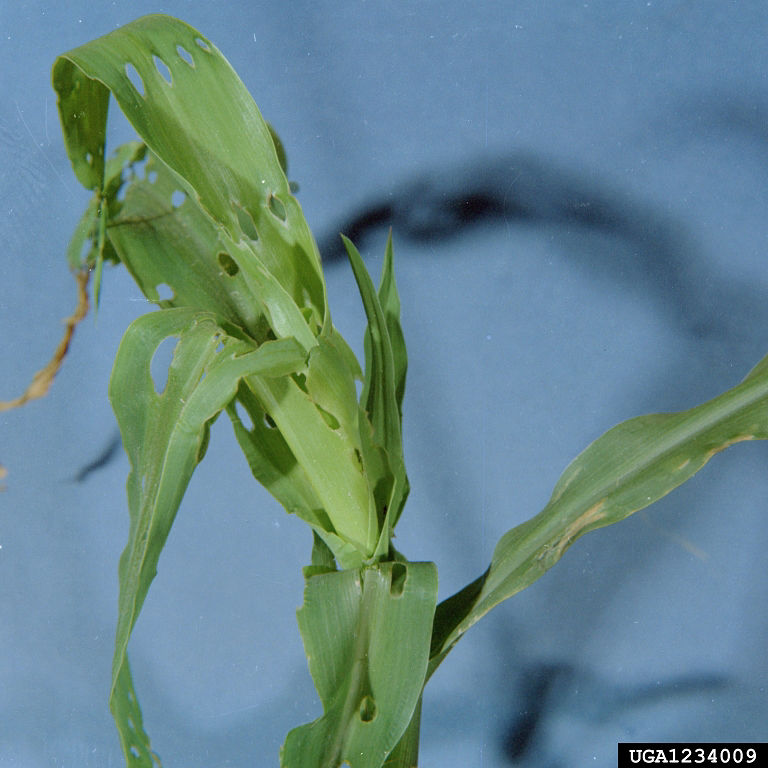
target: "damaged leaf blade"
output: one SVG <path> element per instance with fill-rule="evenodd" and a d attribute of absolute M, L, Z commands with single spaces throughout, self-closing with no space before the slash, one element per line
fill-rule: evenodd
<path fill-rule="evenodd" d="M 204 451 L 208 426 L 234 397 L 239 382 L 245 375 L 282 376 L 302 368 L 305 362 L 304 350 L 291 338 L 266 343 L 259 348 L 225 335 L 211 314 L 183 308 L 151 313 L 136 320 L 128 329 L 118 349 L 110 383 L 110 396 L 131 465 L 127 486 L 130 516 L 129 540 L 119 563 L 120 594 L 110 704 L 124 744 L 132 743 L 137 737 L 131 720 L 122 716 L 127 710 L 119 704 L 120 689 L 125 680 L 126 649 L 132 631 L 156 571 L 158 560 L 189 480 Z M 179 337 L 162 394 L 157 392 L 150 372 L 150 362 L 160 343 L 168 337 Z M 125 754 L 129 766 L 142 766 L 129 749 Z"/>
<path fill-rule="evenodd" d="M 58 57 L 54 65 L 53 78 L 67 150 L 78 178 L 90 189 L 103 187 L 107 107 L 110 91 L 148 149 L 174 173 L 183 190 L 209 218 L 228 247 L 256 262 L 250 273 L 278 336 L 294 336 L 307 350 L 313 345 L 313 334 L 299 308 L 306 307 L 318 325 L 328 325 L 329 319 L 319 254 L 300 207 L 291 191 L 278 157 L 272 135 L 248 91 L 219 50 L 200 33 L 180 20 L 160 14 L 144 17 Z M 201 111 L 210 119 L 200 120 Z"/>
<path fill-rule="evenodd" d="M 550 501 L 538 515 L 507 532 L 497 544 L 489 570 L 477 580 L 438 606 L 430 665 L 430 675 L 465 631 L 496 605 L 533 583 L 558 561 L 573 542 L 586 533 L 620 521 L 653 503 L 689 479 L 717 453 L 738 442 L 768 438 L 768 360 L 766 356 L 740 384 L 708 402 L 682 412 L 641 416 L 619 424 L 592 443 L 568 466 L 555 487 Z"/>
<path fill-rule="evenodd" d="M 281 767 L 286 768 L 336 768 L 343 763 L 355 768 L 380 768 L 407 728 L 420 699 L 426 670 L 431 628 L 437 589 L 437 571 L 433 563 L 388 563 L 364 569 L 316 573 L 307 578 L 304 604 L 298 613 L 299 625 L 314 682 L 324 706 L 324 716 L 290 732 L 281 752 Z"/>

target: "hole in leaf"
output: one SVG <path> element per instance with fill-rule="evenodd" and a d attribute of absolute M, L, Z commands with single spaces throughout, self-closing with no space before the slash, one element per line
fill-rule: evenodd
<path fill-rule="evenodd" d="M 402 596 L 407 578 L 407 567 L 402 563 L 397 562 L 393 564 L 391 573 L 390 594 L 394 597 L 398 597 Z"/>
<path fill-rule="evenodd" d="M 190 67 L 194 68 L 195 66 L 194 60 L 191 53 L 181 45 L 177 45 L 176 50 L 179 55 Z"/>
<path fill-rule="evenodd" d="M 230 276 L 235 276 L 239 271 L 239 266 L 229 254 L 225 252 L 218 252 L 217 257 L 218 261 L 224 272 Z"/>
<path fill-rule="evenodd" d="M 259 239 L 257 231 L 253 220 L 249 212 L 243 208 L 238 203 L 233 202 L 233 207 L 235 211 L 241 231 L 250 239 L 256 241 Z"/>
<path fill-rule="evenodd" d="M 166 283 L 161 283 L 156 286 L 156 291 L 158 295 L 158 300 L 163 301 L 171 301 L 174 297 L 174 292 L 172 288 Z"/>
<path fill-rule="evenodd" d="M 375 701 L 369 694 L 363 697 L 360 706 L 359 715 L 362 722 L 370 722 L 374 720 L 377 713 L 377 709 Z"/>
<path fill-rule="evenodd" d="M 195 38 L 195 43 L 203 50 L 209 53 L 212 51 L 209 45 L 206 41 L 199 37 Z"/>
<path fill-rule="evenodd" d="M 160 396 L 165 390 L 167 385 L 169 373 L 169 369 L 173 359 L 173 354 L 178 342 L 178 337 L 171 336 L 163 340 L 156 349 L 150 362 L 150 374 L 152 378 L 155 390 Z"/>
<path fill-rule="evenodd" d="M 153 170 L 150 170 L 147 174 L 147 180 L 152 184 L 156 183 L 157 179 L 158 179 L 158 175 L 157 171 Z"/>
<path fill-rule="evenodd" d="M 133 64 L 127 63 L 125 66 L 125 73 L 135 90 L 144 98 L 145 93 L 144 82 Z"/>
<path fill-rule="evenodd" d="M 282 221 L 286 221 L 286 210 L 281 200 L 271 193 L 268 199 L 268 206 L 271 213 Z"/>
<path fill-rule="evenodd" d="M 88 152 L 86 152 L 85 159 L 86 161 L 90 166 L 93 162 L 93 157 L 92 153 Z"/>
<path fill-rule="evenodd" d="M 277 425 L 268 413 L 264 413 L 264 424 L 270 429 L 276 429 Z"/>
<path fill-rule="evenodd" d="M 130 754 L 135 758 L 139 758 L 140 756 L 139 750 L 135 746 L 131 746 L 129 750 Z"/>
<path fill-rule="evenodd" d="M 174 208 L 178 208 L 183 204 L 186 199 L 186 194 L 181 190 L 177 189 L 172 192 L 171 198 L 171 203 Z"/>
<path fill-rule="evenodd" d="M 150 164 L 146 155 L 130 165 L 130 174 L 132 179 L 141 178 L 147 178 L 148 170 Z"/>
<path fill-rule="evenodd" d="M 153 55 L 153 60 L 156 68 L 159 73 L 168 84 L 172 86 L 172 78 L 170 70 L 168 66 L 163 59 L 156 55 Z"/>
<path fill-rule="evenodd" d="M 239 400 L 235 400 L 235 409 L 238 417 L 243 427 L 249 431 L 253 430 L 254 425 L 249 413 L 243 404 Z"/>
<path fill-rule="evenodd" d="M 320 405 L 315 404 L 315 406 L 320 413 L 326 423 L 331 429 L 335 430 L 340 427 L 340 423 L 336 417 L 333 414 L 319 406 Z"/>

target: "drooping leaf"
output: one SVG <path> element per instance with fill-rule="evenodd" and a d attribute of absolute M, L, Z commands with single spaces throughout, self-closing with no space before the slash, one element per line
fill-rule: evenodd
<path fill-rule="evenodd" d="M 67 150 L 80 181 L 92 189 L 103 185 L 105 128 L 110 91 L 145 144 L 176 176 L 181 187 L 214 223 L 224 248 L 257 287 L 269 321 L 278 336 L 294 336 L 308 350 L 314 339 L 300 308 L 306 309 L 320 326 L 329 322 L 319 255 L 300 208 L 283 173 L 269 129 L 239 78 L 215 46 L 190 26 L 172 17 L 152 14 L 58 57 L 52 73 Z"/>
<path fill-rule="evenodd" d="M 323 717 L 290 731 L 281 753 L 281 765 L 285 768 L 337 768 L 343 763 L 355 768 L 379 768 L 397 744 L 411 721 L 419 701 L 426 671 L 431 627 L 437 588 L 437 572 L 433 563 L 388 563 L 359 570 L 315 573 L 307 578 L 304 604 L 297 615 L 312 675 L 324 707 Z"/>
<path fill-rule="evenodd" d="M 467 629 L 496 605 L 533 583 L 559 560 L 572 543 L 587 532 L 619 521 L 658 500 L 690 478 L 717 453 L 738 442 L 768 438 L 768 356 L 758 364 L 743 382 L 710 401 L 682 412 L 641 416 L 617 425 L 595 441 L 569 465 L 556 485 L 549 503 L 538 515 L 507 532 L 497 544 L 488 572 L 437 607 L 430 664 L 430 674 Z"/>
<path fill-rule="evenodd" d="M 303 368 L 307 355 L 294 339 L 283 339 L 256 346 L 230 337 L 218 326 L 214 315 L 180 307 L 139 317 L 128 329 L 118 349 L 110 384 L 110 396 L 131 465 L 127 486 L 130 514 L 129 541 L 120 559 L 119 571 L 120 589 L 111 699 L 111 705 L 121 734 L 134 734 L 130 721 L 122 718 L 125 711 L 118 699 L 128 641 L 156 571 L 158 560 L 189 480 L 205 448 L 208 425 L 233 398 L 240 380 L 246 376 L 283 376 Z M 160 343 L 168 337 L 178 337 L 165 386 L 157 392 L 149 365 Z M 125 753 L 129 765 L 140 765 L 130 750 Z"/>

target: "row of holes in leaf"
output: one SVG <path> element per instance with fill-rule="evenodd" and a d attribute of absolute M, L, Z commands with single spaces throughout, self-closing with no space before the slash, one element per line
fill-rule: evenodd
<path fill-rule="evenodd" d="M 242 204 L 235 200 L 231 200 L 231 206 L 235 213 L 238 221 L 239 226 L 244 235 L 254 242 L 259 241 L 259 235 L 251 214 Z M 285 205 L 277 196 L 270 192 L 267 198 L 267 205 L 270 213 L 282 222 L 286 222 L 287 216 Z"/>
<path fill-rule="evenodd" d="M 340 423 L 336 417 L 331 413 L 315 403 L 316 408 L 328 426 L 334 431 L 340 428 Z M 254 425 L 245 407 L 238 401 L 236 404 L 236 410 L 243 425 L 248 431 L 252 431 Z M 274 429 L 278 427 L 268 413 L 264 413 L 263 420 L 265 426 L 270 429 Z M 362 472 L 362 458 L 356 448 L 356 456 Z M 228 254 L 220 253 L 219 258 L 220 264 L 223 256 L 229 258 Z"/>
<path fill-rule="evenodd" d="M 143 97 L 145 96 L 145 86 L 142 78 L 132 63 L 128 62 L 125 66 L 125 73 L 135 90 Z M 166 62 L 155 53 L 152 58 L 157 71 L 168 85 L 172 85 L 172 75 L 171 70 Z M 195 68 L 195 61 L 191 53 L 179 43 L 176 47 L 176 51 L 180 59 L 184 61 L 191 68 Z M 207 42 L 198 37 L 194 41 L 199 48 L 207 53 L 211 53 L 211 49 Z"/>

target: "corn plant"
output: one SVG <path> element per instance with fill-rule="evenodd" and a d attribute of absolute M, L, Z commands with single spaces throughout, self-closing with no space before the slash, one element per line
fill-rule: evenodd
<path fill-rule="evenodd" d="M 768 438 L 768 358 L 763 359 L 741 383 L 712 400 L 683 412 L 642 416 L 617 425 L 585 449 L 565 470 L 544 509 L 500 538 L 487 571 L 452 597 L 437 604 L 437 569 L 434 563 L 410 562 L 391 542 L 409 492 L 401 433 L 407 360 L 389 238 L 377 290 L 352 242 L 343 240 L 366 315 L 363 367 L 332 323 L 319 252 L 286 175 L 283 147 L 224 56 L 204 35 L 175 18 L 152 14 L 58 57 L 52 72 L 66 148 L 76 176 L 94 194 L 68 249 L 73 271 L 91 277 L 97 303 L 104 262 L 124 264 L 148 300 L 160 307 L 130 324 L 117 353 L 108 391 L 131 465 L 127 488 L 131 532 L 119 564 L 119 605 L 110 699 L 127 765 L 138 768 L 160 765 L 144 727 L 126 650 L 191 474 L 205 455 L 211 424 L 225 411 L 255 479 L 313 530 L 313 544 L 298 623 L 323 716 L 288 733 L 279 757 L 283 768 L 409 768 L 417 764 L 423 686 L 464 633 L 493 607 L 536 581 L 583 534 L 619 521 L 659 499 L 696 473 L 714 454 L 739 441 Z M 113 96 L 139 136 L 107 157 L 105 143 L 109 96 Z M 168 337 L 176 340 L 165 384 L 158 388 L 149 370 L 155 351 Z"/>

